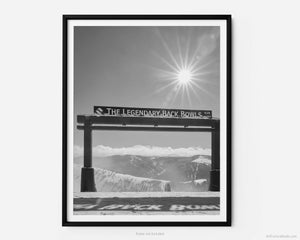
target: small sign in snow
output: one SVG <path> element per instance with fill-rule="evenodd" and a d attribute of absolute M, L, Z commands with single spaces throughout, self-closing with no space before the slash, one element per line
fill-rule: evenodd
<path fill-rule="evenodd" d="M 197 211 L 220 211 L 220 201 L 219 197 L 164 197 L 158 198 L 160 197 L 153 198 L 149 197 L 133 198 L 91 198 L 85 197 L 83 198 L 74 198 L 74 211 L 112 211 L 156 211 L 154 212 L 166 211 L 175 212 L 180 211 L 184 212 Z"/>

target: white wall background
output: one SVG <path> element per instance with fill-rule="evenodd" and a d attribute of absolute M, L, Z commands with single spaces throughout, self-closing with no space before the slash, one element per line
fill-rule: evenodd
<path fill-rule="evenodd" d="M 26 1 L 1 1 L 1 24 L 0 51 L 1 65 L 0 78 L 1 83 L 0 92 L 1 115 L 0 120 L 1 132 L 0 213 L 1 239 L 62 239 L 66 240 L 85 239 L 103 239 L 108 236 L 114 239 L 180 239 L 184 238 L 205 239 L 227 239 L 234 240 L 247 239 L 273 239 L 280 234 L 289 235 L 291 239 L 300 239 L 300 190 L 299 186 L 300 114 L 300 76 L 299 69 L 300 43 L 299 18 L 300 2 L 296 0 L 276 1 L 253 0 L 249 1 L 197 0 L 140 1 L 136 0 L 116 1 L 38 1 L 28 0 Z M 192 13 L 196 14 L 227 13 L 233 15 L 233 192 L 233 227 L 227 228 L 61 228 L 61 150 L 62 36 L 62 14 L 76 14 L 123 13 Z M 135 232 L 143 233 L 156 232 L 164 233 L 161 237 L 139 236 Z M 266 235 L 276 235 L 271 238 Z"/>

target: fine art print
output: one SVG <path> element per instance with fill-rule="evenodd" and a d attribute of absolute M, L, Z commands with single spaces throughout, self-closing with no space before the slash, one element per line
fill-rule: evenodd
<path fill-rule="evenodd" d="M 231 226 L 231 51 L 231 15 L 64 15 L 63 21 L 63 226 Z"/>

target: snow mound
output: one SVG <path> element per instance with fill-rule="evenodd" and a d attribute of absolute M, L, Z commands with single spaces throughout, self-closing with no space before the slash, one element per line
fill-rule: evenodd
<path fill-rule="evenodd" d="M 201 184 L 199 185 L 206 183 L 207 181 L 207 179 L 195 179 L 197 180 L 182 182 L 183 183 L 190 184 L 188 183 Z"/>
<path fill-rule="evenodd" d="M 198 158 L 192 161 L 192 162 L 197 163 L 208 165 L 211 165 L 211 160 L 207 158 L 205 158 L 201 156 L 201 157 Z"/>
<path fill-rule="evenodd" d="M 132 176 L 130 175 L 117 173 L 112 171 L 107 170 L 98 168 L 94 168 L 95 174 L 95 178 L 96 188 L 98 192 L 160 192 L 171 191 L 170 185 L 170 181 L 152 179 Z M 81 165 L 74 164 L 74 192 L 80 192 L 81 169 Z"/>

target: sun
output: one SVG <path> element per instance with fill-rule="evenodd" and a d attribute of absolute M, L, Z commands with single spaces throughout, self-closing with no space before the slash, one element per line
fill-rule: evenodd
<path fill-rule="evenodd" d="M 189 33 L 186 38 L 181 39 L 177 32 L 173 42 L 168 43 L 158 30 L 157 35 L 160 39 L 164 48 L 165 55 L 163 55 L 159 52 L 153 52 L 154 56 L 157 57 L 162 66 L 152 68 L 156 70 L 158 79 L 161 82 L 154 93 L 157 94 L 164 92 L 165 99 L 162 103 L 163 106 L 173 106 L 176 100 L 181 99 L 181 103 L 179 104 L 193 106 L 192 97 L 197 98 L 197 101 L 202 101 L 203 99 L 202 95 L 207 95 L 211 97 L 215 97 L 206 88 L 206 84 L 211 83 L 208 81 L 209 75 L 214 72 L 209 69 L 213 67 L 211 65 L 216 60 L 207 56 L 202 56 L 200 49 L 202 49 L 202 44 L 194 43 L 189 40 L 192 36 Z"/>
<path fill-rule="evenodd" d="M 180 69 L 177 73 L 177 80 L 179 84 L 185 85 L 190 83 L 192 79 L 193 75 L 191 71 L 188 69 Z"/>

